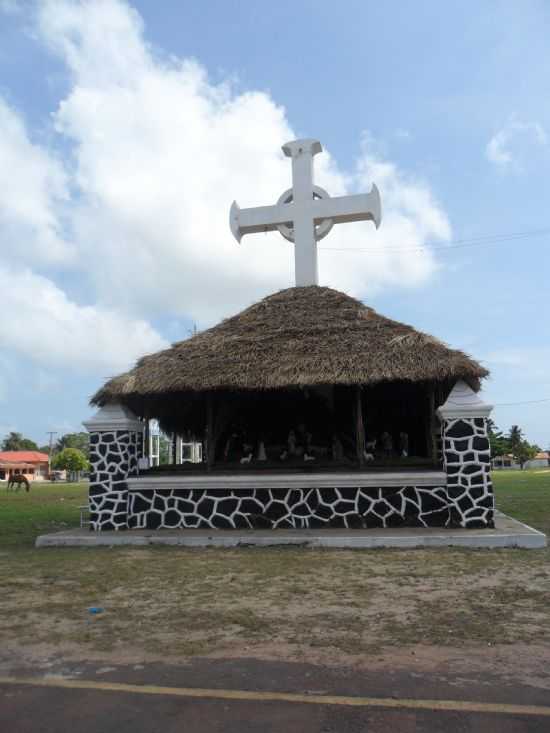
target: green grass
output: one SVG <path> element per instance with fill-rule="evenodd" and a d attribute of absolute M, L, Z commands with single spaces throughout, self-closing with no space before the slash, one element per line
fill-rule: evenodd
<path fill-rule="evenodd" d="M 26 493 L 23 488 L 16 492 L 6 490 L 6 482 L 0 482 L 0 548 L 32 547 L 37 535 L 60 530 L 70 527 L 79 526 L 80 515 L 78 507 L 87 503 L 87 483 L 62 483 L 36 482 L 32 484 L 30 492 Z"/>
<path fill-rule="evenodd" d="M 127 650 L 172 658 L 214 652 L 246 655 L 268 647 L 283 650 L 292 658 L 306 659 L 322 652 L 336 660 L 347 654 L 370 654 L 385 646 L 398 648 L 415 643 L 449 646 L 514 643 L 550 643 L 550 551 L 437 549 L 357 551 L 286 548 L 198 549 L 159 547 L 33 549 L 35 535 L 79 524 L 78 506 L 85 502 L 86 485 L 45 484 L 33 486 L 30 493 L 8 494 L 0 484 L 0 646 L 9 644 L 33 648 L 36 644 L 63 645 L 81 655 L 94 652 L 113 658 Z M 494 473 L 498 508 L 538 528 L 550 532 L 550 472 Z M 105 613 L 91 618 L 86 609 L 94 604 L 105 607 Z"/>
<path fill-rule="evenodd" d="M 526 471 L 508 471 L 502 470 L 493 472 L 493 481 L 495 489 L 496 505 L 502 511 L 550 535 L 550 469 L 540 470 Z"/>

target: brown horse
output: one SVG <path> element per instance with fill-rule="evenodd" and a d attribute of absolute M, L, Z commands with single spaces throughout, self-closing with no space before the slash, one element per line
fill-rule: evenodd
<path fill-rule="evenodd" d="M 17 492 L 21 488 L 21 484 L 24 484 L 26 491 L 29 492 L 30 488 L 30 484 L 28 480 L 24 475 L 20 474 L 13 474 L 8 481 L 7 490 L 13 487 Z M 17 484 L 17 488 L 14 488 L 16 484 Z"/>

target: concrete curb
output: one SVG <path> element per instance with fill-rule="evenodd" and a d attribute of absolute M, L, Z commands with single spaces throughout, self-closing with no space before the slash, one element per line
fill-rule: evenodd
<path fill-rule="evenodd" d="M 452 547 L 475 548 L 514 548 L 535 549 L 547 547 L 547 539 L 545 534 L 505 515 L 498 513 L 495 519 L 496 529 L 464 529 L 418 528 L 355 530 L 196 530 L 140 530 L 92 532 L 86 529 L 76 529 L 38 536 L 35 543 L 36 548 L 53 547 L 88 547 L 141 546 L 157 545 L 191 547 L 242 547 L 295 546 L 321 548 L 355 548 L 359 549 Z"/>

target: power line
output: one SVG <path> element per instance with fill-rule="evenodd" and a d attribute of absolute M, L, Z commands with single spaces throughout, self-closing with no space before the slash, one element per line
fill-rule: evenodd
<path fill-rule="evenodd" d="M 434 242 L 428 242 L 421 244 L 409 244 L 402 246 L 391 246 L 383 247 L 379 246 L 355 248 L 349 247 L 333 247 L 319 246 L 320 251 L 370 252 L 393 252 L 422 251 L 428 249 L 432 251 L 445 252 L 449 252 L 458 249 L 482 246 L 492 246 L 500 243 L 527 239 L 531 237 L 539 237 L 550 233 L 550 227 L 539 229 L 497 234 L 483 235 L 471 238 L 467 238 L 454 240 L 448 243 Z"/>
<path fill-rule="evenodd" d="M 534 404 L 546 402 L 550 402 L 550 397 L 540 399 L 524 401 L 519 402 L 503 403 L 498 403 L 494 404 L 494 407 L 513 406 L 530 404 Z"/>

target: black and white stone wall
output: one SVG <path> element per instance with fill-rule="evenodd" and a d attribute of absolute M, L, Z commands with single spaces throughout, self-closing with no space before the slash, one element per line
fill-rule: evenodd
<path fill-rule="evenodd" d="M 419 487 L 409 486 L 390 488 L 339 488 L 211 490 L 205 489 L 149 489 L 130 491 L 128 499 L 128 526 L 132 528 L 217 528 L 222 529 L 245 528 L 358 528 L 412 526 L 446 526 L 449 522 L 449 508 L 445 487 Z"/>
<path fill-rule="evenodd" d="M 140 432 L 124 430 L 90 432 L 90 462 L 91 466 L 89 496 L 91 530 L 123 529 L 127 528 L 128 500 L 128 491 L 126 481 L 128 477 L 137 475 L 138 459 L 142 451 L 142 437 Z"/>
<path fill-rule="evenodd" d="M 447 492 L 450 511 L 450 521 L 452 526 L 471 527 L 494 527 L 494 498 L 490 470 L 490 448 L 487 430 L 487 419 L 478 417 L 461 417 L 443 420 L 443 435 L 444 463 L 447 474 Z"/>
<path fill-rule="evenodd" d="M 393 487 L 274 489 L 203 489 L 159 488 L 128 491 L 127 478 L 138 475 L 138 461 L 143 449 L 141 431 L 133 429 L 90 431 L 90 454 L 91 470 L 89 495 L 91 530 L 138 528 L 309 528 L 326 527 L 355 528 L 419 526 L 491 527 L 494 521 L 494 501 L 490 472 L 490 453 L 486 417 L 446 417 L 442 422 L 444 465 L 447 476 L 447 486 L 397 486 Z"/>

